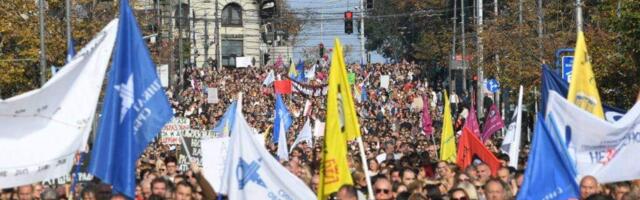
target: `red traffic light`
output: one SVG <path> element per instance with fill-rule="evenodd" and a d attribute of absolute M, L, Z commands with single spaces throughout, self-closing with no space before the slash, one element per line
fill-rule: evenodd
<path fill-rule="evenodd" d="M 345 20 L 352 20 L 353 16 L 353 13 L 350 11 L 346 11 L 344 15 L 345 16 Z"/>

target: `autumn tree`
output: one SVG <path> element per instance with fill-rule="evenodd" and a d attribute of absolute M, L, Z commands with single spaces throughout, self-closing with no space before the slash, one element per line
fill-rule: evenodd
<path fill-rule="evenodd" d="M 39 87 L 39 51 L 39 42 L 38 5 L 33 1 L 4 1 L 0 5 L 0 11 L 4 12 L 0 20 L 0 72 L 0 98 L 6 98 Z M 91 0 L 75 0 L 72 12 L 73 36 L 76 50 L 83 46 L 116 15 L 117 6 L 112 2 L 99 2 Z M 46 61 L 49 66 L 63 66 L 66 58 L 66 47 L 65 4 L 65 0 L 48 0 L 46 5 L 45 26 Z M 48 65 L 46 71 L 47 77 L 51 76 Z"/>

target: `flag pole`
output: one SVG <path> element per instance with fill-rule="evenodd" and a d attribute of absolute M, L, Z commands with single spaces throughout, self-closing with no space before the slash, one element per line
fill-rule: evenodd
<path fill-rule="evenodd" d="M 363 169 L 365 176 L 365 177 L 367 184 L 368 198 L 369 200 L 373 200 L 374 199 L 374 195 L 372 187 L 370 175 L 368 169 L 368 162 L 365 154 L 364 147 L 362 139 L 362 136 L 358 136 L 360 137 L 357 137 L 357 141 L 359 148 L 361 158 L 363 165 Z"/>

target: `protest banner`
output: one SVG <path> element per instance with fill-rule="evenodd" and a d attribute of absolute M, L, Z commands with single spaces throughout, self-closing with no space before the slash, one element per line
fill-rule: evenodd
<path fill-rule="evenodd" d="M 219 102 L 218 93 L 218 89 L 216 88 L 207 88 L 207 102 L 210 103 L 214 103 L 214 104 Z"/>
<path fill-rule="evenodd" d="M 187 130 L 176 131 L 178 137 L 183 137 L 179 140 L 185 141 L 181 143 L 180 148 L 178 159 L 178 170 L 183 171 L 188 171 L 191 160 L 195 160 L 202 167 L 201 139 L 213 138 L 214 134 L 212 130 L 201 130 L 189 129 Z"/>
<path fill-rule="evenodd" d="M 178 132 L 181 131 L 190 129 L 190 121 L 188 118 L 180 117 L 174 117 L 170 122 L 165 125 L 161 131 L 160 136 L 160 143 L 167 145 L 176 145 L 180 144 Z"/>

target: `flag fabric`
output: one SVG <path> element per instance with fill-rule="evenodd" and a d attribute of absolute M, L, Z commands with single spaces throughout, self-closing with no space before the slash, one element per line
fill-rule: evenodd
<path fill-rule="evenodd" d="M 429 103 L 428 97 L 427 95 L 423 95 L 422 98 L 423 102 L 422 117 L 422 126 L 423 134 L 428 135 L 429 135 L 433 134 L 433 130 L 432 121 L 429 109 Z"/>
<path fill-rule="evenodd" d="M 286 169 L 271 155 L 260 141 L 252 135 L 258 134 L 250 127 L 241 111 L 243 106 L 239 103 L 236 110 L 232 133 L 229 143 L 225 165 L 219 192 L 228 196 L 228 199 L 248 200 L 259 199 L 315 199 L 316 197 L 312 191 L 307 187 L 305 183 Z"/>
<path fill-rule="evenodd" d="M 280 123 L 284 123 L 284 128 L 285 134 L 287 130 L 288 130 L 292 123 L 292 120 L 290 112 L 288 111 L 286 106 L 283 102 L 281 95 L 277 94 L 276 95 L 275 107 L 274 114 L 274 124 L 272 141 L 273 143 L 277 143 L 279 142 L 280 128 Z"/>
<path fill-rule="evenodd" d="M 222 137 L 228 137 L 231 131 L 231 125 L 232 125 L 235 118 L 234 113 L 235 115 L 235 110 L 237 106 L 237 100 L 232 102 L 232 103 L 227 109 L 220 120 L 218 122 L 212 131 Z"/>
<path fill-rule="evenodd" d="M 542 113 L 546 113 L 546 108 L 549 91 L 555 91 L 564 97 L 566 97 L 568 90 L 569 85 L 562 78 L 558 73 L 552 71 L 545 65 L 543 65 L 542 79 L 541 102 L 540 110 Z M 605 113 L 605 117 L 607 121 L 614 122 L 621 118 L 624 115 L 625 111 L 618 108 L 612 107 L 605 104 L 604 103 L 603 108 Z"/>
<path fill-rule="evenodd" d="M 298 70 L 297 72 L 296 66 L 293 61 L 294 60 L 290 60 L 289 75 L 290 78 L 292 79 L 296 79 L 298 75 Z"/>
<path fill-rule="evenodd" d="M 276 80 L 274 84 L 275 92 L 277 94 L 291 94 L 292 92 L 292 84 L 291 80 Z"/>
<path fill-rule="evenodd" d="M 565 148 L 555 138 L 550 131 L 545 125 L 542 116 L 538 114 L 534 130 L 533 139 L 528 157 L 523 184 L 517 195 L 517 200 L 563 199 L 575 199 L 579 198 L 579 188 L 577 183 L 574 178 L 576 174 L 575 170 L 569 159 Z"/>
<path fill-rule="evenodd" d="M 473 158 L 475 156 L 479 158 L 482 162 L 488 165 L 491 170 L 492 175 L 496 175 L 501 166 L 500 162 L 491 151 L 487 149 L 479 139 L 468 128 L 463 128 L 462 134 L 459 140 L 457 156 L 456 162 L 459 167 L 464 170 L 467 167 L 472 164 Z"/>
<path fill-rule="evenodd" d="M 297 70 L 298 74 L 296 77 L 296 80 L 299 82 L 306 82 L 306 78 L 305 71 L 304 63 L 303 61 L 299 61 L 296 67 L 296 72 Z"/>
<path fill-rule="evenodd" d="M 116 38 L 118 20 L 114 19 L 101 31 L 81 50 L 76 58 L 61 68 L 58 74 L 50 79 L 40 88 L 5 99 L 0 99 L 0 151 L 5 152 L 0 155 L 0 188 L 10 188 L 62 177 L 70 173 L 76 153 L 85 149 L 92 130 L 102 86 L 112 53 Z"/>
<path fill-rule="evenodd" d="M 280 121 L 278 131 L 278 144 L 277 155 L 279 160 L 281 161 L 283 160 L 288 161 L 289 157 L 287 145 L 287 135 L 286 133 L 284 119 L 281 118 Z"/>
<path fill-rule="evenodd" d="M 356 74 L 353 72 L 349 72 L 348 75 L 348 82 L 351 86 L 352 85 L 355 83 L 356 79 Z"/>
<path fill-rule="evenodd" d="M 500 112 L 495 104 L 492 104 L 490 107 L 483 129 L 482 136 L 482 141 L 486 141 L 486 140 L 490 139 L 493 134 L 504 127 L 504 122 L 500 113 Z"/>
<path fill-rule="evenodd" d="M 473 134 L 480 138 L 482 137 L 480 130 L 480 128 L 477 117 L 475 107 L 472 102 L 470 108 L 469 113 L 466 119 L 465 123 L 463 127 L 469 128 L 469 130 L 471 130 Z"/>
<path fill-rule="evenodd" d="M 268 74 L 263 81 L 262 85 L 268 86 L 272 84 L 275 80 L 275 75 L 273 70 L 270 70 Z"/>
<path fill-rule="evenodd" d="M 320 137 L 324 136 L 325 132 L 324 133 L 325 127 L 325 122 L 323 122 L 317 119 L 314 120 L 313 132 L 313 136 L 316 137 Z"/>
<path fill-rule="evenodd" d="M 315 76 L 317 65 L 318 64 L 314 64 L 310 69 L 307 70 L 306 69 L 304 73 L 307 80 L 311 80 L 315 79 Z"/>
<path fill-rule="evenodd" d="M 519 96 L 518 99 L 518 103 L 510 124 L 507 130 L 507 132 L 500 147 L 502 151 L 508 154 L 510 159 L 508 165 L 517 169 L 518 165 L 519 155 L 521 143 L 521 137 L 522 115 L 522 108 L 523 90 L 523 86 L 520 86 Z"/>
<path fill-rule="evenodd" d="M 567 148 L 571 159 L 575 164 L 578 180 L 587 175 L 595 176 L 598 182 L 605 183 L 617 182 L 640 179 L 640 161 L 640 138 L 640 103 L 636 103 L 621 119 L 613 123 L 600 119 L 593 115 L 574 105 L 553 91 L 549 97 L 547 108 L 547 116 L 545 119 L 546 124 L 550 131 L 562 141 Z"/>
<path fill-rule="evenodd" d="M 356 84 L 352 86 L 355 88 L 353 88 L 355 100 L 360 103 L 361 101 L 362 103 L 361 87 L 360 87 Z"/>
<path fill-rule="evenodd" d="M 366 86 L 366 82 L 365 80 L 362 84 L 361 89 L 361 98 L 362 102 L 366 102 L 368 98 L 368 96 Z"/>
<path fill-rule="evenodd" d="M 111 184 L 114 190 L 123 194 L 130 198 L 135 196 L 135 176 L 136 161 L 150 142 L 154 139 L 161 129 L 173 116 L 173 112 L 156 73 L 154 64 L 139 29 L 135 18 L 127 0 L 121 0 L 120 5 L 120 14 L 113 64 L 110 71 L 100 122 L 89 165 L 89 172 L 100 178 L 103 182 Z"/>
<path fill-rule="evenodd" d="M 567 97 L 568 101 L 589 112 L 602 119 L 604 119 L 604 114 L 601 101 L 597 87 L 595 76 L 590 62 L 588 57 L 588 53 L 584 33 L 580 31 L 578 33 L 574 57 L 573 68 Z"/>
<path fill-rule="evenodd" d="M 69 37 L 67 41 L 67 47 L 68 47 L 67 52 L 67 56 L 66 58 L 68 64 L 71 60 L 72 60 L 76 53 L 74 47 L 74 45 L 72 37 Z"/>
<path fill-rule="evenodd" d="M 448 96 L 446 91 L 444 91 L 444 107 L 442 133 L 441 137 L 440 150 L 440 160 L 451 162 L 456 162 L 456 140 L 453 128 L 451 110 L 449 101 Z"/>
<path fill-rule="evenodd" d="M 342 185 L 347 184 L 353 185 L 349 167 L 347 161 L 347 141 L 356 138 L 360 136 L 360 129 L 358 120 L 356 114 L 355 107 L 348 82 L 342 49 L 339 39 L 336 38 L 332 58 L 329 77 L 327 101 L 326 122 L 325 137 L 323 147 L 322 160 L 320 174 L 320 181 L 318 189 L 318 200 L 324 200 L 332 193 L 337 191 Z"/>
<path fill-rule="evenodd" d="M 296 138 L 294 142 L 290 148 L 290 153 L 296 146 L 296 145 L 304 141 L 306 141 L 308 145 L 313 147 L 313 142 L 312 129 L 310 123 L 310 119 L 307 119 L 302 129 Z"/>
<path fill-rule="evenodd" d="M 305 102 L 305 104 L 303 112 L 303 116 L 310 116 L 312 112 L 312 103 L 311 101 L 307 99 Z"/>
<path fill-rule="evenodd" d="M 275 68 L 279 68 L 283 66 L 284 65 L 283 61 L 282 56 L 278 56 L 275 63 L 274 62 L 274 66 Z"/>

